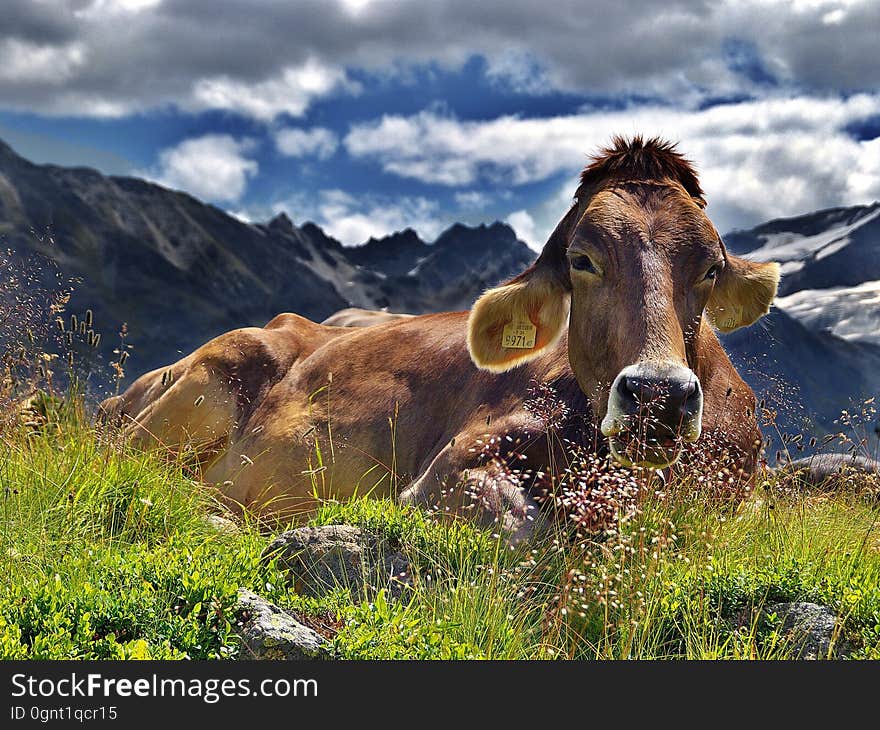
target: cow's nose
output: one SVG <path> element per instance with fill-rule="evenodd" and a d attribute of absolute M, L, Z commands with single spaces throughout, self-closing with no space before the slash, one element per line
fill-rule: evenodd
<path fill-rule="evenodd" d="M 627 375 L 621 378 L 618 385 L 623 397 L 635 400 L 637 405 L 646 406 L 656 405 L 670 411 L 670 415 L 675 414 L 684 414 L 689 400 L 696 394 L 698 383 L 693 373 L 687 369 L 684 374 L 674 373 L 663 378 L 659 378 L 642 375 Z"/>
<path fill-rule="evenodd" d="M 655 433 L 657 437 L 680 436 L 689 441 L 697 440 L 701 431 L 702 393 L 700 383 L 694 372 L 687 368 L 673 363 L 637 363 L 623 369 L 614 380 L 609 397 L 608 413 L 602 424 L 603 433 L 610 435 L 625 429 L 635 429 L 649 436 Z"/>

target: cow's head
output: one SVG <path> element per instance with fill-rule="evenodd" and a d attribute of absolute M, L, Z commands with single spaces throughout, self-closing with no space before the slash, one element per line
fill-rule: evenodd
<path fill-rule="evenodd" d="M 703 401 L 698 364 L 698 339 L 706 317 L 723 333 L 751 324 L 769 310 L 780 277 L 777 263 L 753 263 L 728 253 L 704 211 L 702 192 L 692 166 L 666 142 L 636 138 L 628 142 L 620 139 L 584 170 L 574 205 L 555 229 L 534 266 L 509 282 L 484 293 L 471 310 L 467 342 L 473 361 L 481 368 L 501 373 L 537 357 L 554 345 L 568 324 L 568 358 L 579 385 L 590 400 L 615 457 L 624 464 L 663 467 L 677 460 L 682 442 L 692 442 L 700 437 Z"/>

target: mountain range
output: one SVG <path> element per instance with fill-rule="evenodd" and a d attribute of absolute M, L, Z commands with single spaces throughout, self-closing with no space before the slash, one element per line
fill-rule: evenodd
<path fill-rule="evenodd" d="M 347 306 L 421 313 L 445 309 L 467 309 L 481 290 L 520 271 L 531 263 L 535 254 L 503 223 L 473 227 L 454 224 L 428 245 L 411 228 L 359 247 L 345 247 L 311 222 L 296 227 L 284 212 L 264 224 L 248 224 L 190 196 L 133 177 L 107 177 L 91 169 L 31 164 L 0 142 L 0 244 L 20 257 L 38 255 L 51 262 L 67 277 L 78 280 L 68 310 L 78 313 L 92 308 L 96 325 L 115 329 L 125 321 L 133 347 L 128 373 L 133 376 L 173 360 L 214 336 L 237 327 L 264 324 L 280 311 L 292 311 L 318 321 Z M 112 348 L 112 331 L 104 336 L 105 345 Z"/>
<path fill-rule="evenodd" d="M 313 223 L 296 224 L 283 212 L 266 223 L 249 224 L 187 194 L 132 177 L 105 176 L 93 169 L 31 164 L 0 141 L 0 245 L 17 258 L 40 257 L 67 278 L 77 280 L 67 311 L 93 310 L 96 327 L 104 330 L 103 358 L 113 359 L 113 331 L 125 321 L 133 347 L 127 369 L 129 377 L 172 361 L 219 333 L 245 325 L 263 325 L 280 311 L 293 311 L 318 321 L 347 306 L 415 313 L 467 309 L 485 288 L 521 272 L 536 256 L 504 222 L 478 226 L 452 225 L 432 242 L 423 241 L 412 228 L 347 248 Z M 880 391 L 880 202 L 872 205 L 821 211 L 728 233 L 724 238 L 730 250 L 757 260 L 781 261 L 783 276 L 776 308 L 758 324 L 722 338 L 736 365 L 768 408 L 776 411 L 779 430 L 821 434 L 837 430 L 839 411 Z"/>

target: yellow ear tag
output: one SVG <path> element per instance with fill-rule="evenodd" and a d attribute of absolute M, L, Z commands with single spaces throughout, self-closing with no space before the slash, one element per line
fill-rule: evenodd
<path fill-rule="evenodd" d="M 503 328 L 502 339 L 502 347 L 510 349 L 532 349 L 535 345 L 537 329 L 530 321 L 517 321 L 508 324 Z"/>

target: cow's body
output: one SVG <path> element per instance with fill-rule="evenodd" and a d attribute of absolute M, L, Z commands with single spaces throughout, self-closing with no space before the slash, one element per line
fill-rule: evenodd
<path fill-rule="evenodd" d="M 320 325 L 293 314 L 280 315 L 263 328 L 248 328 L 221 335 L 170 367 L 141 376 L 122 396 L 103 403 L 105 413 L 118 416 L 133 443 L 178 450 L 190 443 L 199 453 L 204 477 L 232 501 L 274 514 L 313 509 L 317 499 L 362 494 L 389 495 L 454 512 L 477 505 L 484 516 L 501 521 L 517 538 L 530 534 L 537 511 L 527 482 L 520 487 L 499 464 L 511 458 L 540 476 L 543 489 L 565 468 L 564 439 L 613 456 L 620 464 L 665 468 L 708 443 L 697 460 L 713 471 L 729 466 L 734 489 L 750 480 L 760 443 L 753 394 L 726 356 L 708 320 L 725 330 L 749 325 L 769 309 L 779 277 L 776 265 L 750 263 L 728 254 L 702 210 L 704 205 L 692 167 L 667 144 L 622 141 L 585 171 L 577 200 L 552 235 L 536 263 L 519 277 L 484 294 L 471 311 L 410 317 L 384 315 L 381 325 L 354 328 Z M 550 432 L 530 402 L 530 392 L 550 386 L 567 417 Z M 524 342 L 508 343 L 508 323 L 525 329 Z M 487 461 L 482 445 L 489 441 L 503 458 Z"/>
<path fill-rule="evenodd" d="M 400 319 L 366 328 L 350 329 L 322 326 L 291 313 L 278 316 L 263 329 L 247 328 L 222 335 L 172 366 L 143 375 L 113 406 L 132 441 L 142 447 L 194 445 L 203 455 L 203 475 L 230 500 L 268 512 L 285 514 L 313 509 L 316 497 L 348 498 L 355 494 L 399 496 L 406 501 L 456 511 L 467 506 L 468 486 L 484 478 L 478 441 L 522 442 L 528 468 L 538 471 L 564 456 L 550 453 L 545 424 L 527 406 L 537 384 L 549 384 L 570 415 L 558 431 L 592 449 L 603 450 L 590 409 L 568 363 L 566 337 L 541 357 L 506 373 L 494 374 L 475 368 L 465 344 L 467 311 Z M 706 325 L 702 343 L 709 366 L 700 374 L 706 399 L 706 430 L 727 433 L 740 447 L 747 476 L 753 469 L 757 432 L 753 419 L 743 417 L 754 409 L 754 398 Z M 496 485 L 498 506 L 482 510 L 486 519 L 500 518 L 514 535 L 529 534 L 533 520 L 524 518 L 533 507 L 532 496 L 503 481 Z"/>

